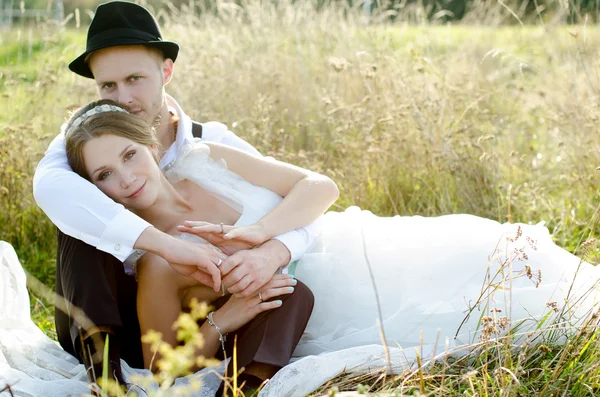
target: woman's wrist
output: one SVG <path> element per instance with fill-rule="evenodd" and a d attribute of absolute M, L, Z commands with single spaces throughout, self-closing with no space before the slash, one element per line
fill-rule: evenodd
<path fill-rule="evenodd" d="M 225 336 L 227 334 L 233 331 L 235 331 L 230 329 L 229 325 L 226 320 L 225 316 L 223 316 L 222 310 L 221 308 L 212 312 L 212 322 L 217 326 L 218 326 L 220 333 Z"/>
<path fill-rule="evenodd" d="M 254 226 L 258 229 L 258 232 L 261 236 L 262 241 L 261 244 L 267 241 L 268 241 L 277 235 L 276 232 L 273 227 L 270 227 L 270 222 L 266 222 L 261 220 L 257 221 Z"/>
<path fill-rule="evenodd" d="M 169 246 L 168 239 L 170 236 L 163 232 L 152 226 L 145 229 L 135 243 L 133 248 L 139 249 L 164 257 L 164 255 L 168 249 Z"/>
<path fill-rule="evenodd" d="M 226 355 L 225 346 L 226 339 L 227 335 L 227 332 L 218 325 L 214 319 L 214 311 L 212 311 L 208 313 L 207 317 L 207 321 L 210 326 L 215 329 L 218 335 L 219 342 L 220 342 L 224 357 Z"/>

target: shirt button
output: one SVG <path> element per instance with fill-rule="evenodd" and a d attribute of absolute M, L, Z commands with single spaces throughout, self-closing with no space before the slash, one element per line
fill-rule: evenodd
<path fill-rule="evenodd" d="M 120 250 L 120 245 L 118 244 L 117 243 L 114 247 L 115 250 L 118 251 Z"/>

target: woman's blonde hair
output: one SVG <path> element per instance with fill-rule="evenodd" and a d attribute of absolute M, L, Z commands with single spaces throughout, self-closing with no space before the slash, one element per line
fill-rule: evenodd
<path fill-rule="evenodd" d="M 67 123 L 65 132 L 67 158 L 72 170 L 89 181 L 91 179 L 86 170 L 83 154 L 83 147 L 88 141 L 106 134 L 110 134 L 128 139 L 136 143 L 152 148 L 160 146 L 153 127 L 141 118 L 126 111 L 124 107 L 115 102 L 108 100 L 100 100 L 89 103 L 74 112 Z M 88 117 L 84 115 L 93 109 L 103 105 L 107 105 L 119 108 L 114 110 L 99 112 Z M 160 160 L 155 154 L 155 159 L 159 164 Z"/>

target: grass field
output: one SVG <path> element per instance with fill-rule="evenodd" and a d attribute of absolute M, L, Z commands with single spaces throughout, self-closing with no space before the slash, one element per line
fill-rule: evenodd
<path fill-rule="evenodd" d="M 177 98 L 192 119 L 221 121 L 264 153 L 327 174 L 337 182 L 342 194 L 333 209 L 356 205 L 380 215 L 436 215 L 466 212 L 496 220 L 531 223 L 545 221 L 556 243 L 577 254 L 581 243 L 594 237 L 599 198 L 600 130 L 600 30 L 597 26 L 548 24 L 533 26 L 437 25 L 425 24 L 365 25 L 360 18 L 334 10 L 317 14 L 309 7 L 266 8 L 256 5 L 243 12 L 225 8 L 219 16 L 199 16 L 188 10 L 162 17 L 164 35 L 183 46 L 174 78 L 167 91 Z M 33 201 L 31 183 L 35 166 L 69 110 L 96 97 L 94 82 L 72 75 L 65 66 L 85 47 L 85 32 L 45 25 L 0 32 L 0 239 L 13 244 L 25 268 L 53 290 L 54 286 L 55 228 Z M 404 379 L 403 393 L 419 392 L 426 395 L 585 395 L 598 390 L 599 343 L 581 352 L 582 344 L 590 335 L 574 338 L 569 348 L 527 352 L 525 364 L 512 359 L 498 360 L 486 356 L 468 364 L 477 373 L 464 376 L 464 366 L 435 368 L 418 378 Z M 55 337 L 52 305 L 32 295 L 33 319 L 49 335 Z M 500 366 L 517 373 L 520 387 L 506 388 L 512 382 L 495 370 Z M 597 247 L 590 243 L 585 254 L 588 261 L 597 262 Z M 352 379 L 349 389 L 364 381 L 381 389 L 381 382 Z M 533 369 L 520 376 L 516 366 Z M 590 386 L 573 388 L 572 379 Z M 396 384 L 388 380 L 384 390 Z"/>

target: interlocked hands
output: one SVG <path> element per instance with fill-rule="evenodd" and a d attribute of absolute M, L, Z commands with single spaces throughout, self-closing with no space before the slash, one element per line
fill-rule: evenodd
<path fill-rule="evenodd" d="M 290 262 L 290 251 L 280 242 L 276 240 L 269 240 L 267 233 L 260 225 L 256 224 L 248 226 L 238 227 L 204 222 L 188 221 L 183 225 L 177 227 L 178 231 L 194 234 L 204 239 L 228 256 L 222 262 L 218 262 L 223 285 L 238 298 L 246 298 L 252 296 L 272 278 L 276 270 Z"/>

